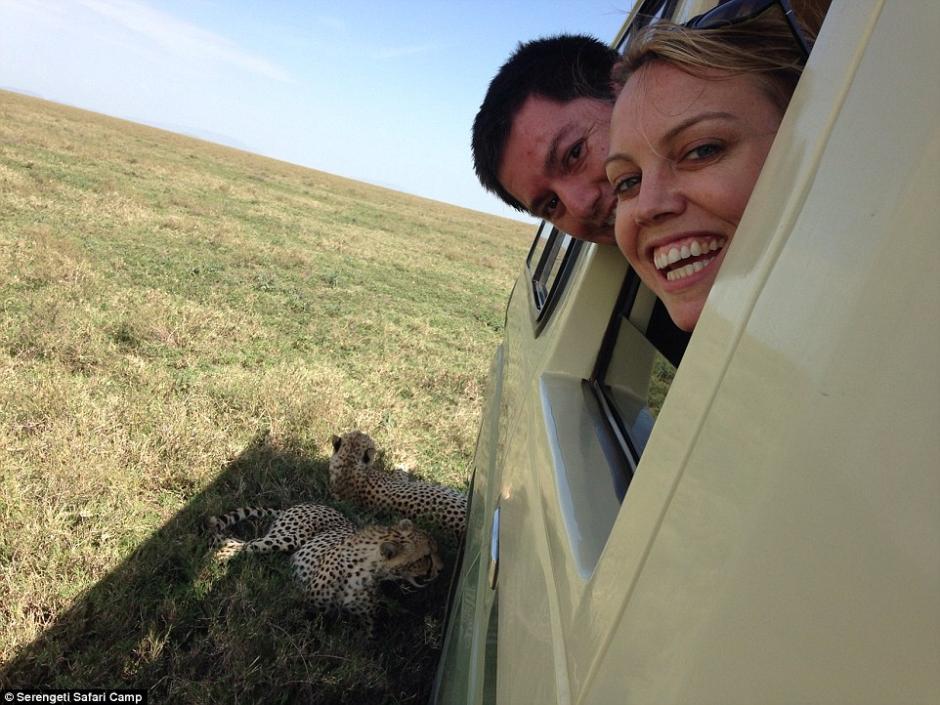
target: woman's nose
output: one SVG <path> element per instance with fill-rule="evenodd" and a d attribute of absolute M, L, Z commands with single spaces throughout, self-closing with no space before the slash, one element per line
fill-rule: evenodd
<path fill-rule="evenodd" d="M 681 213 L 685 205 L 685 200 L 679 187 L 671 166 L 665 165 L 660 168 L 644 171 L 634 213 L 635 220 L 638 224 L 645 225 L 656 222 L 667 216 Z"/>

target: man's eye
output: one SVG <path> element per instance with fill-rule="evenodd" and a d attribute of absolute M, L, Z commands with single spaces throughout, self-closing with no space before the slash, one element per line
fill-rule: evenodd
<path fill-rule="evenodd" d="M 558 206 L 560 202 L 558 196 L 552 196 L 546 203 L 544 209 L 545 213 L 550 214 L 554 212 Z"/>
<path fill-rule="evenodd" d="M 579 141 L 572 146 L 568 152 L 566 163 L 569 166 L 581 158 L 584 146 L 583 141 Z"/>

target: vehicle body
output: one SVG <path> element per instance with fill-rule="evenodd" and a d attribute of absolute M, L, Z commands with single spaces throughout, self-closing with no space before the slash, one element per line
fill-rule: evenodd
<path fill-rule="evenodd" d="M 835 0 L 696 330 L 685 345 L 615 247 L 574 243 L 543 225 L 508 305 L 505 341 L 495 355 L 475 459 L 469 525 L 433 698 L 433 703 L 643 704 L 939 703 L 940 699 L 940 180 L 940 82 L 931 75 L 940 58 L 940 4 L 902 0 Z M 658 353 L 681 362 L 655 424 L 647 396 L 651 378 L 664 367 Z M 650 2 L 635 10 L 617 37 L 627 36 L 638 10 L 686 20 L 714 2 Z"/>

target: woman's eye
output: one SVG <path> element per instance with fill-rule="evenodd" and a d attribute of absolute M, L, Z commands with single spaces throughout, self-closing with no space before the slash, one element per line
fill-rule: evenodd
<path fill-rule="evenodd" d="M 614 186 L 615 195 L 619 198 L 625 198 L 634 194 L 638 189 L 641 180 L 639 176 L 626 176 L 615 181 Z"/>
<path fill-rule="evenodd" d="M 723 146 L 716 143 L 708 143 L 696 147 L 687 152 L 686 159 L 693 161 L 703 161 L 714 157 L 720 154 L 723 150 Z"/>

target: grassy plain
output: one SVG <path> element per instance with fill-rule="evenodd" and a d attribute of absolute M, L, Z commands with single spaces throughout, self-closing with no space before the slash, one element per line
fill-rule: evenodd
<path fill-rule="evenodd" d="M 328 501 L 325 476 L 329 435 L 357 426 L 373 434 L 391 462 L 409 465 L 421 477 L 465 487 L 490 356 L 501 334 L 506 297 L 528 244 L 530 228 L 519 223 L 436 203 L 211 144 L 0 91 L 0 686 L 147 687 L 153 703 L 423 703 L 439 643 L 446 578 L 418 594 L 390 594 L 388 619 L 378 642 L 370 644 L 356 625 L 311 611 L 291 582 L 284 556 L 246 557 L 223 567 L 213 561 L 201 526 L 204 516 L 246 503 L 286 506 L 299 501 Z"/>

